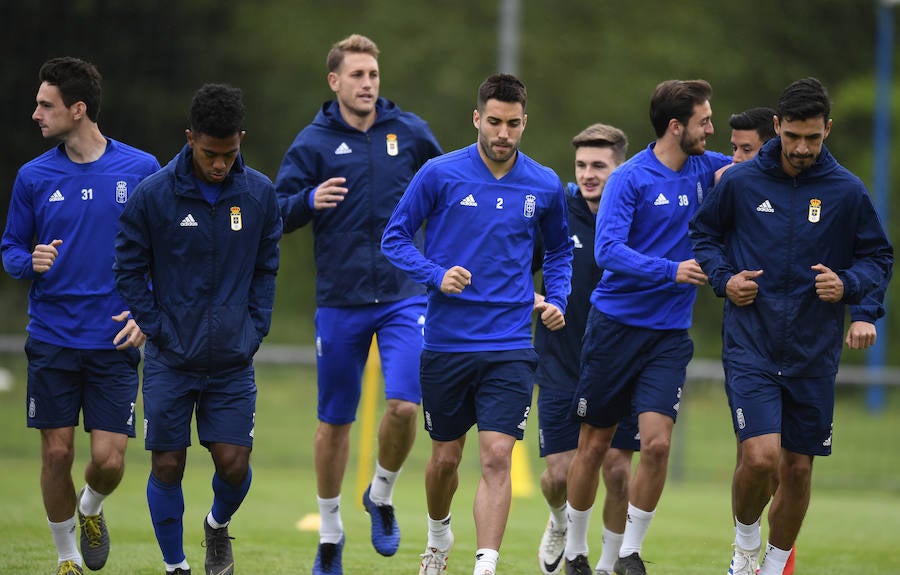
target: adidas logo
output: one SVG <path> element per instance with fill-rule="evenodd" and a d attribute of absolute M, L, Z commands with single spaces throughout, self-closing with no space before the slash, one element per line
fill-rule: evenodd
<path fill-rule="evenodd" d="M 478 205 L 475 199 L 472 194 L 468 194 L 464 199 L 460 201 L 460 205 L 464 206 L 475 207 Z"/>
<path fill-rule="evenodd" d="M 759 212 L 770 213 L 774 213 L 774 209 L 768 199 L 763 202 L 755 210 Z"/>
<path fill-rule="evenodd" d="M 51 202 L 57 202 L 62 201 L 65 199 L 62 193 L 58 189 L 49 197 L 48 201 Z"/>
<path fill-rule="evenodd" d="M 197 227 L 198 225 L 197 221 L 193 217 L 190 213 L 180 222 L 180 227 Z"/>
<path fill-rule="evenodd" d="M 338 155 L 352 154 L 352 149 L 344 142 L 343 142 L 335 149 L 334 154 Z"/>
<path fill-rule="evenodd" d="M 583 248 L 583 245 L 577 235 L 573 235 L 571 238 L 573 242 L 575 248 Z"/>
<path fill-rule="evenodd" d="M 663 205 L 667 205 L 670 203 L 665 196 L 661 193 L 660 193 L 654 202 L 654 205 L 659 206 Z"/>
<path fill-rule="evenodd" d="M 521 430 L 525 430 L 526 428 L 527 419 L 523 419 L 521 423 L 516 427 Z"/>

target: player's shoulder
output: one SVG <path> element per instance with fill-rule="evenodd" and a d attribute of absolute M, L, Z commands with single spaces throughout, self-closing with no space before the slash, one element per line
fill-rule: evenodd
<path fill-rule="evenodd" d="M 19 170 L 20 175 L 26 176 L 44 171 L 51 170 L 55 171 L 61 169 L 60 161 L 62 157 L 60 153 L 60 148 L 61 144 L 47 150 L 38 156 L 30 160 L 22 165 Z"/>

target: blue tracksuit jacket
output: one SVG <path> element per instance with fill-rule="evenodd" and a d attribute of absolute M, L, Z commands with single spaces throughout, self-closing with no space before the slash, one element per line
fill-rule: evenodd
<path fill-rule="evenodd" d="M 842 350 L 845 304 L 851 304 L 851 319 L 873 322 L 883 314 L 882 297 L 892 269 L 893 251 L 863 183 L 834 159 L 825 146 L 815 164 L 794 178 L 787 175 L 781 167 L 781 143 L 777 137 L 765 144 L 755 159 L 730 168 L 702 205 L 690 225 L 696 258 L 708 276 L 716 294 L 724 298 L 726 284 L 733 274 L 743 270 L 764 270 L 756 280 L 760 289 L 754 304 L 738 307 L 726 299 L 723 324 L 723 360 L 728 369 L 763 370 L 789 377 L 821 377 L 836 374 Z M 819 262 L 838 273 L 844 284 L 844 301 L 830 304 L 819 300 L 814 287 L 816 272 L 809 268 Z"/>
<path fill-rule="evenodd" d="M 379 97 L 376 106 L 377 119 L 368 131 L 362 132 L 348 125 L 343 119 L 336 101 L 325 102 L 312 123 L 298 134 L 283 158 L 275 183 L 286 233 L 312 222 L 316 271 L 316 300 L 318 306 L 342 307 L 396 301 L 424 293 L 423 288 L 385 260 L 380 248 L 381 235 L 393 210 L 416 171 L 429 159 L 443 153 L 426 122 L 414 114 L 403 111 L 391 101 Z M 311 194 L 320 183 L 332 177 L 345 177 L 348 194 L 336 208 L 316 211 L 311 208 Z M 421 235 L 416 241 L 421 248 Z"/>
<path fill-rule="evenodd" d="M 278 244 L 282 227 L 273 185 L 266 176 L 245 165 L 239 154 L 215 203 L 211 205 L 199 191 L 193 171 L 191 147 L 186 146 L 170 163 L 140 184 L 122 214 L 116 244 L 116 284 L 141 329 L 148 337 L 146 353 L 173 369 L 198 372 L 215 372 L 248 366 L 270 326 L 278 264 Z"/>

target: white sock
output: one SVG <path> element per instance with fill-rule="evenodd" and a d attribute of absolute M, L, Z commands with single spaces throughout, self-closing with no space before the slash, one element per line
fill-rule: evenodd
<path fill-rule="evenodd" d="M 185 571 L 190 570 L 189 564 L 186 559 L 180 563 L 176 564 L 172 564 L 164 563 L 166 572 L 174 572 L 174 570 L 180 568 Z"/>
<path fill-rule="evenodd" d="M 427 546 L 431 548 L 435 548 L 442 551 L 448 551 L 453 544 L 454 539 L 451 528 L 451 516 L 449 513 L 446 518 L 437 520 L 433 519 L 428 515 L 428 539 Z"/>
<path fill-rule="evenodd" d="M 791 549 L 785 550 L 775 547 L 768 542 L 764 559 L 758 575 L 782 575 L 786 563 L 790 554 Z"/>
<path fill-rule="evenodd" d="M 753 524 L 748 525 L 742 523 L 735 518 L 735 545 L 742 550 L 749 551 L 758 550 L 761 546 L 761 525 L 759 517 Z"/>
<path fill-rule="evenodd" d="M 565 502 L 561 507 L 556 508 L 548 505 L 550 510 L 550 519 L 551 529 L 558 531 L 567 529 L 567 521 L 566 514 L 568 507 Z"/>
<path fill-rule="evenodd" d="M 374 474 L 371 483 L 369 498 L 375 503 L 381 505 L 392 505 L 392 495 L 395 483 L 401 470 L 392 472 L 385 469 L 376 462 Z"/>
<path fill-rule="evenodd" d="M 207 516 L 206 520 L 209 525 L 215 529 L 220 529 L 225 527 L 231 522 L 222 523 L 218 523 L 213 516 L 211 510 Z"/>
<path fill-rule="evenodd" d="M 48 523 L 52 536 L 54 542 L 58 552 L 58 562 L 72 560 L 81 566 L 82 560 L 76 541 L 76 520 L 74 515 L 72 518 L 58 523 L 53 522 L 48 519 Z"/>
<path fill-rule="evenodd" d="M 645 537 L 652 519 L 656 510 L 648 511 L 642 510 L 629 503 L 626 519 L 626 527 L 624 532 L 622 545 L 619 551 L 619 557 L 626 557 L 636 552 L 640 554 L 642 543 Z"/>
<path fill-rule="evenodd" d="M 604 570 L 612 572 L 614 567 L 615 562 L 619 556 L 619 552 L 624 538 L 624 533 L 615 533 L 608 529 L 604 525 L 602 533 L 602 547 L 601 556 L 596 566 L 596 570 Z"/>
<path fill-rule="evenodd" d="M 340 507 L 341 501 L 341 497 L 339 494 L 337 497 L 325 499 L 317 496 L 320 515 L 320 526 L 319 531 L 320 539 L 320 543 L 331 543 L 338 544 L 344 532 L 342 523 Z"/>
<path fill-rule="evenodd" d="M 84 515 L 99 515 L 102 508 L 102 502 L 107 496 L 96 491 L 86 484 L 81 496 L 79 503 L 79 510 Z"/>
<path fill-rule="evenodd" d="M 574 509 L 571 505 L 567 505 L 567 531 L 565 553 L 566 560 L 574 560 L 575 556 L 582 555 L 587 556 L 589 549 L 587 541 L 587 533 L 592 507 L 582 511 Z"/>
<path fill-rule="evenodd" d="M 483 548 L 476 551 L 476 560 L 473 572 L 473 575 L 494 575 L 496 571 L 496 566 L 499 554 L 497 550 Z"/>

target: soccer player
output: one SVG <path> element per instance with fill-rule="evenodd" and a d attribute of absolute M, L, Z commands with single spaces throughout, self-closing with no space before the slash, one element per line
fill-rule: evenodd
<path fill-rule="evenodd" d="M 4 269 L 15 279 L 30 280 L 28 338 L 24 347 L 28 358 L 27 427 L 40 429 L 42 465 L 40 483 L 49 526 L 58 554 L 57 575 L 81 575 L 84 566 L 97 571 L 106 563 L 111 545 L 102 504 L 122 480 L 127 439 L 135 436 L 134 408 L 138 387 L 137 368 L 144 337 L 116 290 L 112 271 L 114 242 L 120 212 L 140 181 L 160 167 L 155 157 L 103 135 L 98 127 L 103 81 L 95 65 L 69 56 L 46 61 L 40 69 L 34 119 L 44 137 L 62 143 L 21 167 L 15 181 L 1 246 Z M 77 496 L 71 474 L 74 458 L 74 429 L 82 412 L 85 431 L 89 432 L 91 457 L 85 469 L 85 485 Z M 76 544 L 75 527 L 80 527 L 80 553 Z"/>
<path fill-rule="evenodd" d="M 531 313 L 535 309 L 549 330 L 562 329 L 570 281 L 572 249 L 568 233 L 564 191 L 557 175 L 518 150 L 526 122 L 527 88 L 513 75 L 499 74 L 488 77 L 479 87 L 473 120 L 478 142 L 428 162 L 416 175 L 397 206 L 384 233 L 382 248 L 389 260 L 428 289 L 428 314 L 425 321 L 421 369 L 425 426 L 433 441 L 425 479 L 428 516 L 428 543 L 420 565 L 420 575 L 443 575 L 453 539 L 449 509 L 458 483 L 458 470 L 468 430 L 476 423 L 482 476 L 476 492 L 474 510 L 477 544 L 474 575 L 494 575 L 511 502 L 510 466 L 514 442 L 523 438 L 530 407 L 537 357 L 531 343 Z M 548 296 L 536 303 L 530 264 L 538 236 L 546 247 L 543 267 Z M 424 256 L 414 240 L 426 219 Z"/>
<path fill-rule="evenodd" d="M 765 144 L 755 159 L 731 168 L 700 208 L 690 226 L 697 258 L 717 295 L 725 298 L 723 329 L 723 357 L 733 422 L 741 442 L 740 461 L 732 481 L 733 509 L 736 524 L 734 550 L 729 574 L 753 575 L 761 552 L 760 520 L 763 509 L 770 501 L 768 545 L 759 575 L 781 575 L 810 502 L 813 457 L 831 454 L 835 380 L 844 341 L 850 349 L 865 349 L 876 340 L 875 320 L 884 315 L 883 296 L 892 269 L 893 251 L 863 183 L 837 162 L 823 143 L 831 131 L 830 100 L 824 85 L 812 77 L 789 84 L 779 99 L 774 125 L 778 137 Z M 845 308 L 849 304 L 851 324 L 842 342 Z M 780 484 L 772 497 L 771 476 L 777 472 Z"/>
<path fill-rule="evenodd" d="M 341 575 L 345 537 L 341 517 L 341 489 L 349 455 L 350 433 L 360 399 L 362 374 L 373 336 L 376 336 L 384 374 L 386 407 L 378 432 L 378 452 L 373 478 L 362 499 L 371 520 L 371 542 L 378 553 L 391 557 L 399 548 L 400 534 L 391 497 L 401 468 L 414 442 L 421 392 L 417 373 L 425 309 L 424 289 L 386 261 L 380 250 L 381 236 L 388 219 L 413 175 L 428 159 L 443 153 L 427 124 L 416 115 L 401 110 L 395 103 L 379 96 L 380 81 L 377 46 L 367 37 L 354 34 L 334 44 L 327 55 L 328 85 L 337 98 L 324 104 L 313 121 L 299 133 L 284 157 L 275 183 L 286 233 L 312 222 L 316 268 L 316 336 L 319 422 L 313 444 L 320 518 L 320 542 L 313 569 L 314 575 Z"/>
<path fill-rule="evenodd" d="M 565 328 L 552 332 L 539 322 L 535 332 L 535 349 L 540 357 L 535 378 L 539 386 L 538 405 L 540 452 L 547 465 L 541 477 L 541 489 L 550 509 L 550 516 L 540 545 L 538 557 L 542 573 L 553 575 L 564 569 L 563 553 L 566 539 L 566 481 L 569 466 L 576 449 L 580 424 L 570 418 L 569 410 L 578 379 L 581 345 L 590 306 L 590 295 L 602 275 L 594 260 L 594 236 L 596 215 L 604 187 L 611 172 L 625 161 L 628 143 L 626 135 L 620 129 L 604 124 L 593 124 L 577 134 L 572 141 L 575 151 L 575 182 L 567 185 L 568 220 L 570 235 L 573 241 L 572 290 L 568 298 Z M 633 453 L 640 448 L 636 416 L 630 415 L 620 422 L 603 462 L 602 470 L 606 493 L 603 511 L 603 550 L 595 571 L 596 575 L 607 575 L 612 572 L 624 531 Z"/>
<path fill-rule="evenodd" d="M 731 161 L 730 157 L 706 151 L 706 140 L 713 132 L 710 85 L 704 80 L 670 80 L 657 85 L 650 103 L 650 119 L 658 139 L 611 174 L 600 203 L 596 225 L 595 260 L 604 273 L 593 294 L 582 351 L 580 378 L 571 410 L 581 423 L 579 441 L 568 475 L 568 528 L 565 554 L 567 575 L 589 575 L 587 531 L 598 483 L 598 473 L 620 419 L 634 412 L 638 416 L 641 456 L 631 483 L 626 525 L 614 572 L 618 575 L 645 575 L 641 546 L 664 488 L 671 438 L 693 345 L 688 333 L 697 286 L 706 283 L 706 276 L 694 259 L 687 233 L 687 224 L 706 191 L 712 187 L 715 170 Z"/>
<path fill-rule="evenodd" d="M 197 432 L 201 444 L 209 450 L 215 469 L 212 479 L 213 499 L 211 509 L 204 519 L 205 574 L 230 575 L 235 570 L 228 525 L 250 489 L 252 473 L 249 461 L 254 436 L 256 392 L 253 357 L 270 326 L 275 289 L 281 221 L 272 181 L 245 164 L 240 152 L 245 111 L 239 88 L 207 83 L 194 94 L 190 110 L 190 128 L 186 130 L 187 145 L 164 168 L 142 182 L 121 216 L 121 230 L 116 239 L 116 283 L 146 336 L 143 385 L 145 446 L 151 453 L 151 470 L 147 486 L 147 498 L 152 522 L 168 575 L 191 573 L 183 548 L 184 497 L 181 487 L 191 435 L 192 411 L 197 413 Z"/>
<path fill-rule="evenodd" d="M 717 184 L 723 172 L 734 165 L 754 158 L 764 143 L 775 137 L 773 117 L 774 119 L 775 111 L 767 107 L 757 107 L 730 115 L 729 124 L 732 129 L 730 141 L 733 153 L 733 163 L 720 168 L 716 173 L 715 181 Z"/>

